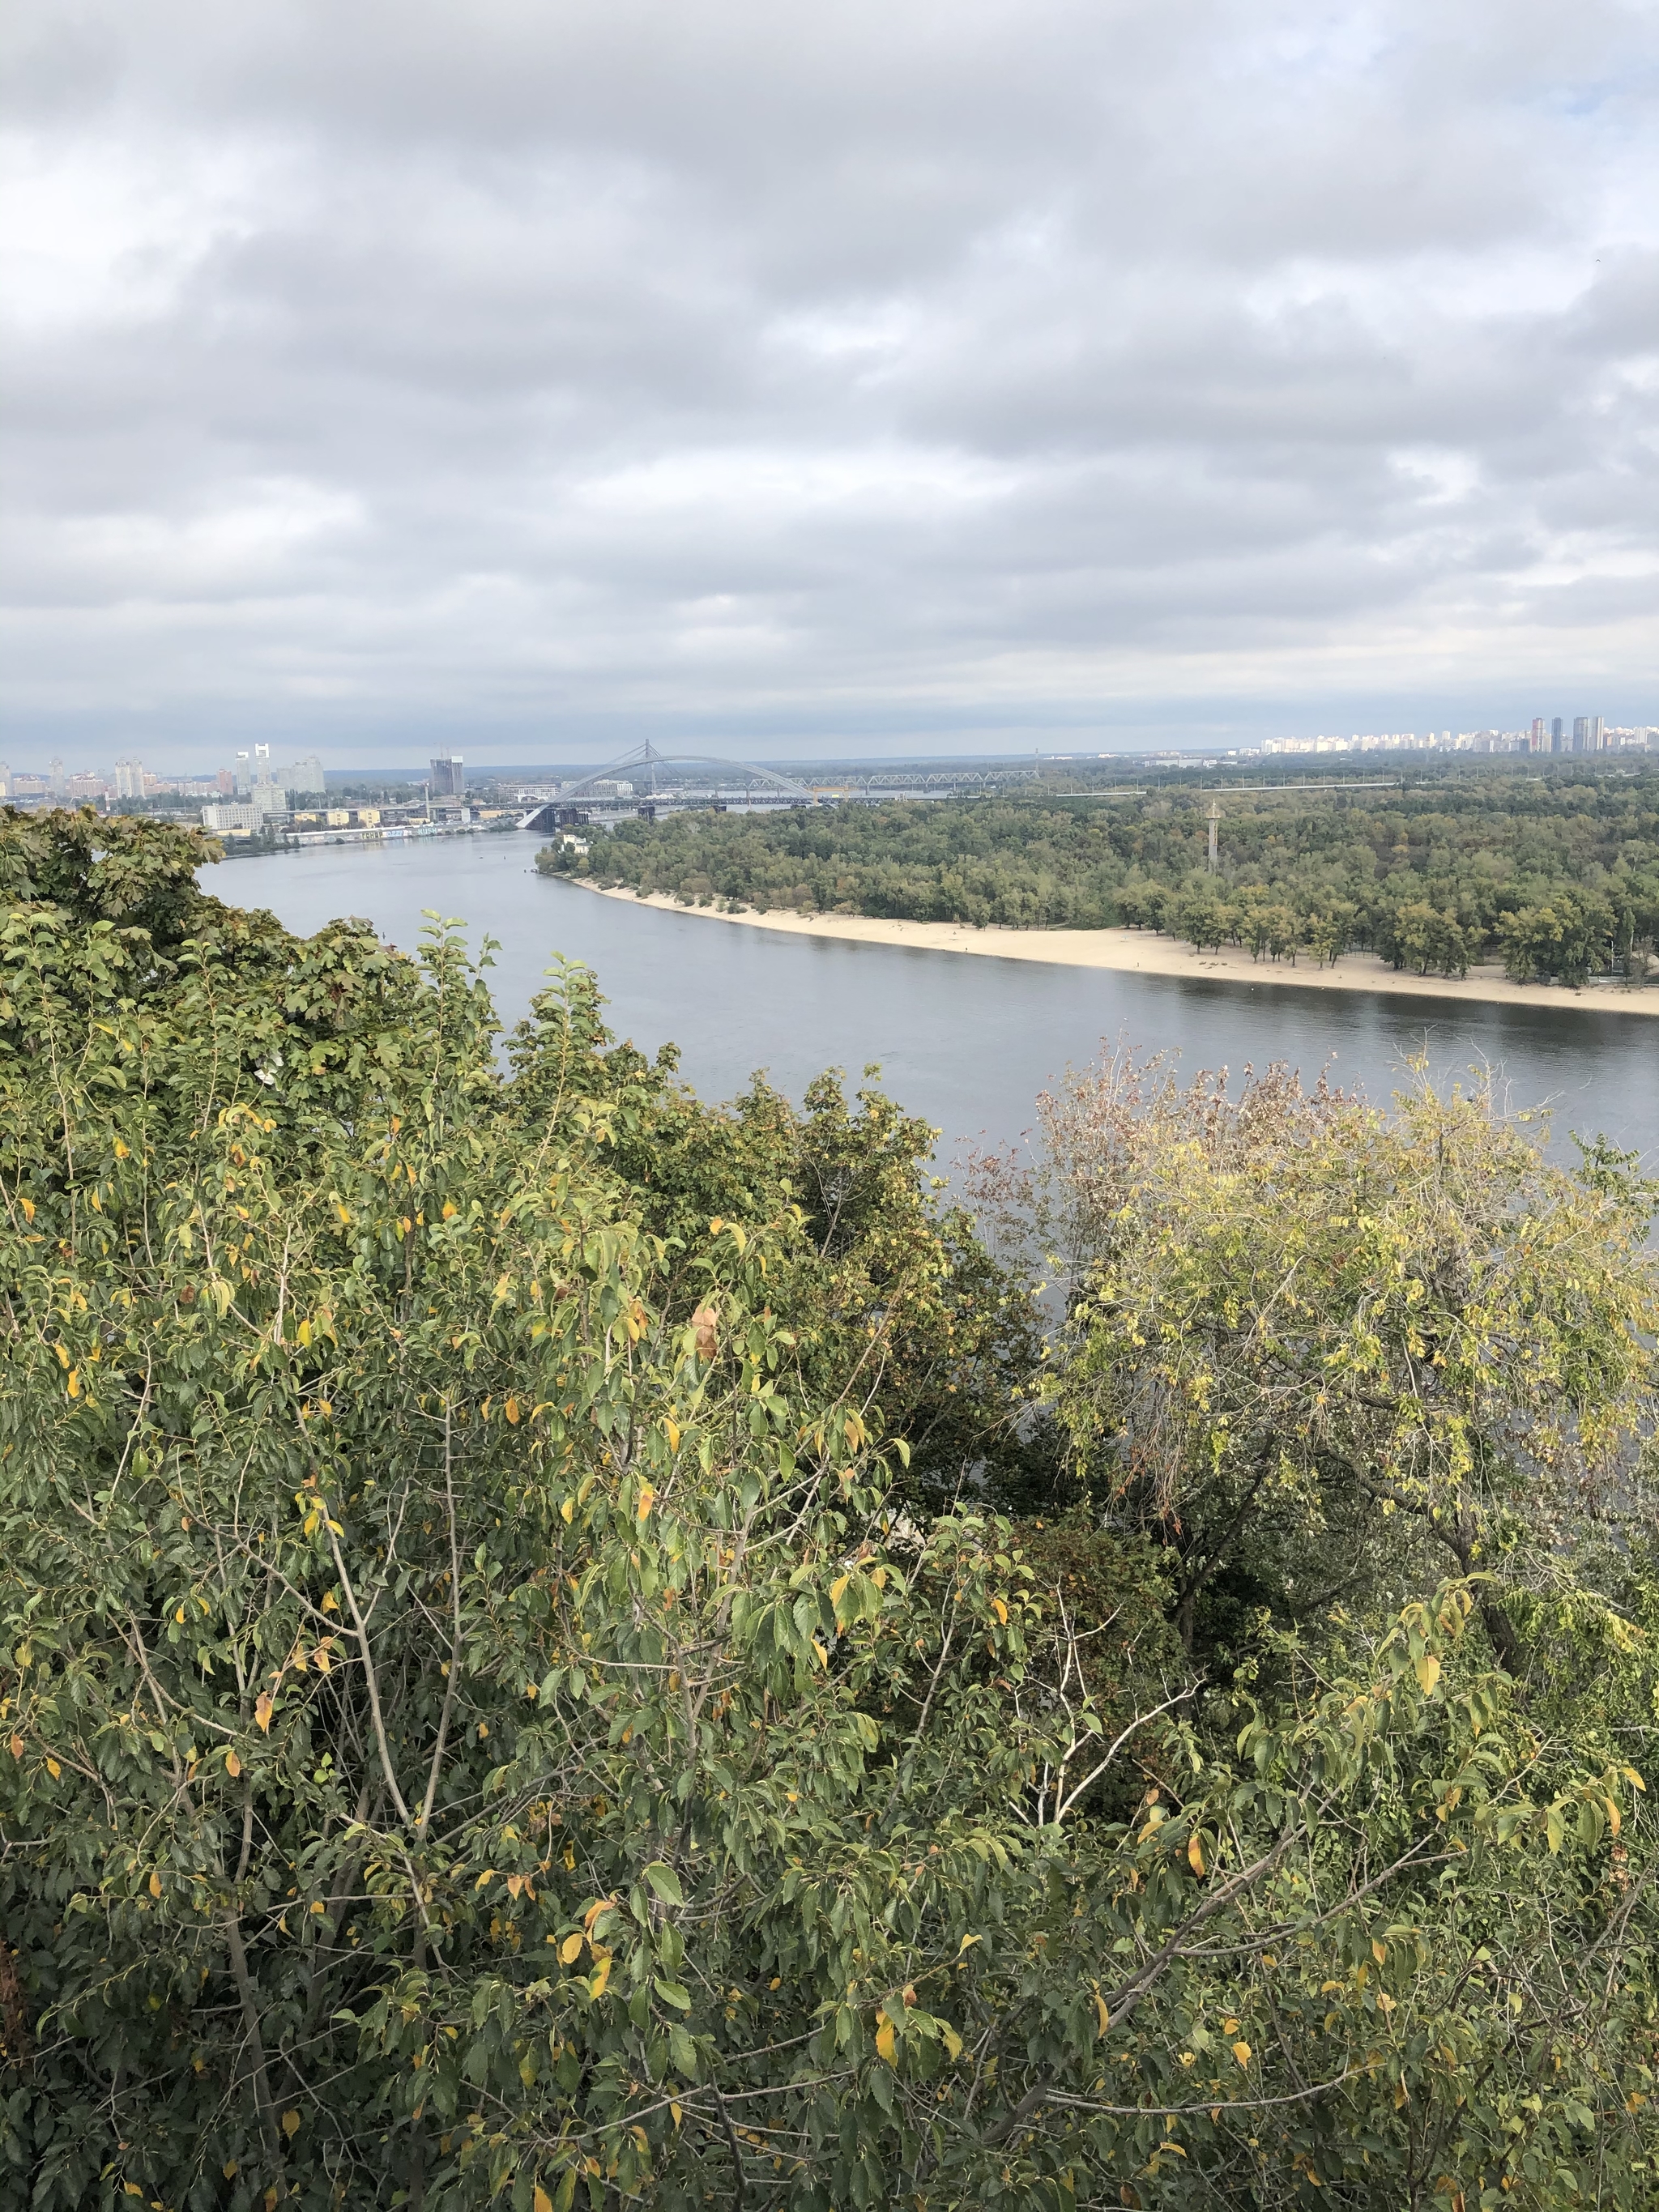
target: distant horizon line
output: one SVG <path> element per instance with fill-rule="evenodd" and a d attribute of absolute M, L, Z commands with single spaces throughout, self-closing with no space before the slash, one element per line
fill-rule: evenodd
<path fill-rule="evenodd" d="M 1608 759 L 1627 749 L 1622 744 L 1584 751 L 1548 744 L 1528 750 L 1544 718 L 1534 718 L 1513 729 L 1493 725 L 1457 733 L 1463 744 L 1447 744 L 1450 732 L 1426 732 L 1420 744 L 1413 732 L 1258 738 L 1255 743 L 1146 744 L 1121 748 L 1078 747 L 770 757 L 758 752 L 725 762 L 732 769 L 751 767 L 788 773 L 793 779 L 852 773 L 931 771 L 960 766 L 1170 765 L 1302 763 L 1426 755 L 1439 758 Z M 299 764 L 321 768 L 325 787 L 364 781 L 419 786 L 430 781 L 430 763 L 446 757 L 462 767 L 468 785 L 512 780 L 570 781 L 606 771 L 649 766 L 627 754 L 596 760 L 472 762 L 456 751 L 428 756 L 426 763 L 323 764 L 317 744 L 280 747 Z M 0 763 L 5 798 L 55 796 L 89 798 L 99 794 L 35 789 L 55 774 L 64 785 L 107 775 L 101 768 L 70 767 L 54 755 L 43 769 Z M 116 769 L 138 770 L 159 782 L 206 782 L 233 772 L 229 765 L 152 767 L 131 750 L 115 763 Z M 1610 738 L 1644 740 L 1651 750 L 1659 725 L 1645 720 L 1613 724 L 1598 717 L 1555 718 L 1564 724 L 1594 722 Z M 1503 750 L 1474 750 L 1469 740 L 1502 740 Z M 262 770 L 279 747 L 261 740 Z M 721 764 L 720 756 L 690 752 L 684 757 Z M 16 793 L 15 781 L 26 776 L 33 788 Z M 679 755 L 666 753 L 664 765 L 677 765 Z"/>

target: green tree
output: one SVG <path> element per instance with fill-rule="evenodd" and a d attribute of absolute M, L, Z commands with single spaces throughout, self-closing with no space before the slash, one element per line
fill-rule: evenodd
<path fill-rule="evenodd" d="M 1449 1569 L 1486 1577 L 1480 1610 L 1499 1658 L 1519 1664 L 1518 1638 L 1503 1593 L 1553 1587 L 1583 1516 L 1640 1528 L 1642 1444 L 1652 1425 L 1659 1271 L 1646 1240 L 1655 1193 L 1610 1153 L 1575 1175 L 1543 1156 L 1537 1122 L 1505 1121 L 1487 1091 L 1440 1096 L 1422 1081 L 1387 1112 L 1322 1085 L 1310 1095 L 1282 1068 L 1249 1080 L 1235 1097 L 1209 1077 L 1182 1088 L 1168 1062 L 1117 1060 L 1044 1103 L 1045 1159 L 1036 1176 L 1002 1192 L 1060 1265 L 1072 1318 L 1065 1354 L 1049 1366 L 1048 1395 L 1071 1438 L 1079 1477 L 1113 1515 L 1160 1534 L 1172 1554 L 1176 1616 L 1189 1649 L 1200 1638 L 1204 1601 L 1230 1583 L 1300 1620 L 1338 1597 L 1399 1593 L 1413 1578 Z"/>

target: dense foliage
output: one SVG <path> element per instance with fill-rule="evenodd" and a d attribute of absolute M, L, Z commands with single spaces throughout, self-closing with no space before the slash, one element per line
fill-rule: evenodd
<path fill-rule="evenodd" d="M 539 857 L 544 871 L 673 895 L 690 903 L 838 912 L 1010 927 L 1154 927 L 1198 945 L 1243 944 L 1258 957 L 1331 959 L 1349 948 L 1369 949 L 1414 972 L 1463 975 L 1475 962 L 1500 960 L 1516 980 L 1578 983 L 1608 971 L 1644 978 L 1659 932 L 1659 774 L 1646 770 L 1437 776 L 1407 792 L 1230 793 L 1221 802 L 1218 870 L 1207 870 L 1209 795 L 1188 786 L 1139 797 L 1002 797 L 792 811 L 769 817 L 690 813 L 593 832 L 586 854 L 556 843 Z"/>
<path fill-rule="evenodd" d="M 1125 1167 L 1147 1234 L 1096 1216 L 1108 1183 L 1070 1176 L 1070 1321 L 1043 1353 L 1030 1292 L 927 1182 L 922 1131 L 878 1095 L 820 1084 L 800 1110 L 763 1089 L 716 1109 L 603 1030 L 591 978 L 566 969 L 509 1038 L 454 935 L 435 927 L 416 963 L 343 922 L 303 941 L 197 892 L 202 841 L 161 825 L 0 817 L 0 1187 L 8 1372 L 0 1412 L 0 2155 L 6 2199 L 40 2207 L 653 2206 L 1534 2205 L 1650 2202 L 1658 2004 L 1644 1765 L 1653 1727 L 1652 1599 L 1632 1516 L 1653 1407 L 1646 1191 L 1612 1155 L 1556 1180 L 1480 1106 L 1399 1121 L 1267 1100 L 1260 1187 L 1242 1123 L 1194 1164 L 1202 1198 Z M 1282 1512 L 1369 1563 L 1338 1605 L 1300 1600 L 1259 1520 L 1238 1554 L 1263 1595 L 1249 1620 L 1187 1602 L 1182 1529 L 1257 1454 L 1283 1404 Z M 1392 1517 L 1340 1527 L 1330 1457 L 1395 1490 L 1419 1547 L 1391 1560 Z M 1277 1317 L 1268 1278 L 1285 1263 L 1299 1298 L 1379 1270 L 1379 1297 Z M 1374 1146 L 1346 1251 L 1315 1199 Z M 1507 1333 L 1528 1294 L 1517 1211 L 1545 1200 L 1535 1329 Z M 1486 1517 L 1472 1571 L 1431 1529 L 1468 1490 Z M 1143 1264 L 1203 1322 L 1170 1336 L 1134 1304 Z M 1135 1422 L 1160 1389 L 1180 1408 L 1155 1462 L 1138 1459 Z M 1547 1468 L 1550 1522 L 1527 1533 L 1532 1468 Z M 1019 1218 L 1042 1243 L 1057 1214 L 1034 1192 Z M 1275 1211 L 1277 1243 L 1226 1287 Z"/>

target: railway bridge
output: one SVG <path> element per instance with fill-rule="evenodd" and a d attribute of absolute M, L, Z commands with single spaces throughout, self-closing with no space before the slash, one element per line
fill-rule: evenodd
<path fill-rule="evenodd" d="M 735 780 L 743 779 L 749 788 L 799 805 L 816 805 L 815 794 L 806 787 L 779 773 L 757 765 L 699 753 L 663 754 L 647 741 L 627 755 L 542 797 L 520 818 L 520 829 L 545 832 L 590 817 L 596 811 L 653 815 L 665 804 L 674 807 L 714 799 Z M 719 772 L 712 782 L 685 781 L 678 774 L 665 782 L 659 772 L 698 767 Z M 599 787 L 626 780 L 635 786 L 631 798 L 619 793 L 612 799 Z"/>

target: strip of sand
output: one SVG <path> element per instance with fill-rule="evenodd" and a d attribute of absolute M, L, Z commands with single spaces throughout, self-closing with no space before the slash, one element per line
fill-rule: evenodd
<path fill-rule="evenodd" d="M 1419 976 L 1398 971 L 1376 955 L 1350 953 L 1328 967 L 1255 960 L 1239 947 L 1200 953 L 1165 938 L 1132 929 L 1074 930 L 986 927 L 830 914 L 803 915 L 780 911 L 728 913 L 713 908 L 687 907 L 668 893 L 641 896 L 625 888 L 608 889 L 578 878 L 552 878 L 603 896 L 691 917 L 798 935 L 1086 968 L 1242 984 L 1384 993 L 1391 995 L 1635 1015 L 1659 1015 L 1659 987 L 1630 990 L 1616 985 L 1592 985 L 1576 991 L 1554 987 L 1516 985 L 1495 969 L 1477 969 L 1465 980 Z"/>

